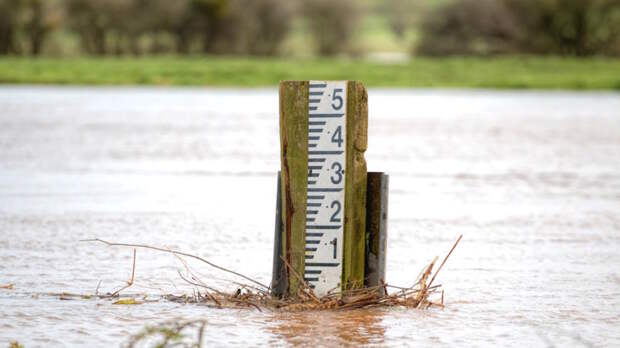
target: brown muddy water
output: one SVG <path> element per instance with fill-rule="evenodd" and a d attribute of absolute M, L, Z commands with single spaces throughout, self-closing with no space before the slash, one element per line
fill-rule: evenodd
<path fill-rule="evenodd" d="M 389 172 L 391 179 L 387 281 L 410 286 L 420 269 L 436 255 L 444 255 L 460 233 L 465 236 L 438 278 L 446 290 L 447 308 L 424 311 L 396 309 L 291 314 L 267 311 L 218 309 L 162 301 L 133 306 L 114 305 L 108 300 L 61 300 L 49 292 L 94 293 L 100 280 L 100 292 L 110 292 L 122 286 L 130 274 L 131 250 L 78 242 L 82 239 L 98 237 L 116 241 L 145 243 L 189 251 L 268 283 L 271 276 L 276 171 L 278 166 L 277 90 L 42 87 L 0 87 L 0 285 L 14 283 L 14 290 L 0 289 L 0 347 L 15 339 L 27 346 L 119 346 L 145 326 L 176 318 L 207 320 L 204 342 L 208 346 L 368 345 L 387 346 L 620 346 L 620 94 L 605 93 L 409 90 L 370 90 L 368 170 Z M 173 256 L 140 249 L 137 256 L 136 283 L 127 293 L 145 293 L 154 298 L 164 293 L 192 293 L 176 273 L 184 268 Z M 225 288 L 227 276 L 198 264 L 191 264 L 208 282 Z"/>

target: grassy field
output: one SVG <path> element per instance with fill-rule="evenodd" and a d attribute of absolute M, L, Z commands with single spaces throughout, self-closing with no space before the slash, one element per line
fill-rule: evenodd
<path fill-rule="evenodd" d="M 278 81 L 288 79 L 320 79 L 339 80 L 350 79 L 361 80 L 369 87 L 433 87 L 527 89 L 597 89 L 620 90 L 620 60 L 600 58 L 583 59 L 544 57 L 456 58 L 416 58 L 400 63 L 385 63 L 361 59 L 318 58 L 296 59 L 273 58 L 201 57 L 146 57 L 142 58 L 0 58 L 0 84 L 65 84 L 88 85 L 176 85 L 253 87 L 260 86 L 276 86 Z"/>

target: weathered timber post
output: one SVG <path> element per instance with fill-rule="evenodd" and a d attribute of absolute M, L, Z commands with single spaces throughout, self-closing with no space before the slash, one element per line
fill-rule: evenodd
<path fill-rule="evenodd" d="M 367 93 L 361 82 L 352 81 L 330 82 L 286 81 L 280 83 L 280 113 L 282 208 L 282 253 L 294 272 L 303 277 L 320 295 L 335 290 L 363 287 L 364 279 L 366 183 L 366 165 L 364 154 L 367 144 Z M 299 283 L 299 277 L 288 274 L 288 293 L 295 296 Z M 330 245 L 333 249 L 333 256 L 325 252 Z"/>
<path fill-rule="evenodd" d="M 296 296 L 302 277 L 320 296 L 330 292 L 364 287 L 365 283 L 367 244 L 366 240 L 367 182 L 366 162 L 364 156 L 367 145 L 367 92 L 360 81 L 285 81 L 280 83 L 280 124 L 281 168 L 279 184 L 279 209 L 277 213 L 272 290 L 275 296 Z M 290 270 L 280 262 L 280 258 L 290 265 Z"/>
<path fill-rule="evenodd" d="M 365 234 L 366 213 L 367 166 L 364 154 L 367 148 L 368 138 L 368 97 L 367 92 L 362 83 L 358 81 L 349 81 L 348 85 L 347 116 L 347 171 L 345 177 L 345 235 L 344 246 L 343 285 L 344 289 L 363 287 L 364 281 Z"/>

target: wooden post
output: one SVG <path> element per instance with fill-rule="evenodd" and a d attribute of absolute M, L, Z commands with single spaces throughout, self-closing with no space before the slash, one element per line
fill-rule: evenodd
<path fill-rule="evenodd" d="M 341 255 L 341 280 L 338 285 L 342 289 L 360 288 L 364 285 L 366 204 L 366 164 L 364 156 L 367 145 L 367 93 L 361 82 L 353 81 L 346 82 L 346 101 L 338 100 L 340 90 L 328 90 L 311 93 L 319 96 L 310 98 L 310 81 L 285 81 L 280 83 L 280 129 L 281 151 L 281 178 L 282 254 L 295 272 L 302 276 L 306 275 L 306 258 L 313 257 L 307 255 L 307 243 L 317 243 L 317 247 L 328 248 L 331 242 L 334 252 L 334 258 Z M 346 119 L 344 134 L 344 153 L 346 165 L 340 173 L 344 174 L 344 207 L 334 206 L 342 209 L 342 216 L 338 215 L 337 220 L 341 225 L 344 240 L 329 242 L 322 237 L 326 233 L 313 231 L 308 238 L 323 238 L 308 242 L 306 229 L 311 227 L 330 229 L 335 226 L 310 226 L 307 220 L 309 192 L 309 176 L 316 176 L 309 164 L 309 117 L 334 117 L 333 114 L 310 115 L 310 103 L 325 105 L 337 105 L 338 109 L 346 107 Z M 288 274 L 288 294 L 294 297 L 300 284 L 296 276 Z M 328 159 L 310 158 L 314 161 L 324 161 L 326 170 L 332 169 L 332 173 L 339 173 L 339 168 Z M 334 129 L 324 129 L 320 137 L 333 137 L 339 133 Z M 328 83 L 322 81 L 313 85 L 325 87 Z M 320 208 L 329 207 L 322 202 Z M 322 120 L 314 123 L 325 124 Z M 319 106 L 312 106 L 313 110 Z M 320 272 L 312 270 L 308 272 Z"/>
<path fill-rule="evenodd" d="M 366 209 L 367 169 L 364 154 L 367 148 L 368 109 L 367 105 L 368 99 L 367 92 L 362 83 L 358 81 L 349 81 L 348 86 L 347 117 L 347 169 L 345 177 L 345 201 L 344 250 L 343 281 L 344 289 L 363 288 L 364 276 L 365 236 Z"/>
<path fill-rule="evenodd" d="M 280 83 L 279 97 L 280 103 L 280 134 L 281 156 L 281 182 L 283 186 L 281 199 L 282 203 L 282 245 L 284 258 L 299 275 L 304 275 L 305 266 L 305 243 L 306 235 L 305 226 L 306 220 L 305 216 L 307 205 L 308 143 L 308 97 L 309 81 L 288 81 Z M 288 293 L 294 297 L 300 284 L 297 277 L 288 273 Z"/>

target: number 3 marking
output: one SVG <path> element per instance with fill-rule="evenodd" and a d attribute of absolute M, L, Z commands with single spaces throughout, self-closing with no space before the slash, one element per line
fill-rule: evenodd
<path fill-rule="evenodd" d="M 334 162 L 331 167 L 332 170 L 336 170 L 334 172 L 334 174 L 338 176 L 335 177 L 333 174 L 330 178 L 331 182 L 334 184 L 339 184 L 342 180 L 343 175 L 342 172 L 342 165 L 338 162 Z"/>

